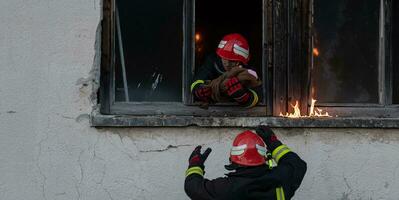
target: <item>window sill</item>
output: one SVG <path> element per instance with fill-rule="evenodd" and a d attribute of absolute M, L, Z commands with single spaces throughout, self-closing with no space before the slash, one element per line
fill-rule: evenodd
<path fill-rule="evenodd" d="M 97 111 L 94 111 L 91 116 L 90 119 L 91 126 L 96 127 L 185 127 L 189 126 L 210 127 L 255 127 L 261 124 L 268 125 L 272 127 L 303 128 L 328 128 L 332 127 L 337 128 L 399 128 L 399 118 L 362 118 L 358 117 L 354 118 L 345 118 L 341 117 L 331 118 L 309 118 L 291 119 L 279 117 L 206 117 L 184 116 L 161 115 L 151 116 L 116 115 L 105 115 L 101 114 Z"/>

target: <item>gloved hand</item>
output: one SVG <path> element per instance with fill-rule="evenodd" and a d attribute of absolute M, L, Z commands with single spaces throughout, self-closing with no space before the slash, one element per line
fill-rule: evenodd
<path fill-rule="evenodd" d="M 272 151 L 279 146 L 283 144 L 278 140 L 276 136 L 269 126 L 259 125 L 255 130 L 258 135 L 262 138 L 266 145 L 268 150 L 271 151 Z"/>
<path fill-rule="evenodd" d="M 189 158 L 189 168 L 197 166 L 204 170 L 204 163 L 207 158 L 211 152 L 212 150 L 211 148 L 207 148 L 203 154 L 201 154 L 201 150 L 202 146 L 201 147 L 200 145 L 196 147 L 192 153 Z"/>
<path fill-rule="evenodd" d="M 226 90 L 227 95 L 232 98 L 236 101 L 241 104 L 243 104 L 247 103 L 250 98 L 250 94 L 249 91 L 245 88 L 243 86 L 240 82 L 237 77 L 232 77 L 225 82 Z"/>
<path fill-rule="evenodd" d="M 194 88 L 194 94 L 197 99 L 203 102 L 210 102 L 212 93 L 212 91 L 210 87 L 206 87 L 202 85 L 198 86 L 195 90 Z"/>

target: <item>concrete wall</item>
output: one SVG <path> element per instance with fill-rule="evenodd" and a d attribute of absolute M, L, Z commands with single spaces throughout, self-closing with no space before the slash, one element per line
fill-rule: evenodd
<path fill-rule="evenodd" d="M 96 200 L 105 199 L 166 199 L 170 200 L 187 199 L 183 190 L 184 171 L 187 166 L 187 158 L 197 143 L 212 147 L 213 151 L 206 164 L 207 177 L 214 178 L 226 172 L 222 166 L 227 163 L 228 149 L 235 135 L 241 129 L 169 128 L 131 128 L 121 129 L 107 128 L 101 129 L 91 128 L 87 117 L 92 110 L 93 91 L 96 87 L 95 80 L 99 75 L 92 70 L 97 61 L 95 45 L 97 30 L 101 15 L 101 0 L 2 0 L 0 4 L 0 98 L 0 200 L 79 199 Z M 295 199 L 317 200 L 322 199 L 358 200 L 399 199 L 399 130 L 357 129 L 275 129 L 279 137 L 307 161 L 309 169 L 302 186 L 297 192 Z"/>

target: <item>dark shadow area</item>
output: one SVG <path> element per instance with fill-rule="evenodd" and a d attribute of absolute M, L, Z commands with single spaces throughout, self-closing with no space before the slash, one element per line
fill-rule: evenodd
<path fill-rule="evenodd" d="M 200 38 L 196 42 L 196 68 L 200 67 L 206 56 L 215 52 L 218 45 L 223 36 L 230 33 L 239 33 L 247 39 L 250 47 L 250 56 L 249 67 L 253 69 L 261 76 L 262 72 L 261 63 L 262 65 L 262 0 L 256 0 L 246 1 L 230 0 L 196 0 L 195 23 L 196 35 L 200 34 Z"/>
<path fill-rule="evenodd" d="M 130 101 L 166 101 L 181 102 L 182 96 L 182 45 L 183 35 L 182 31 L 183 7 L 183 0 L 163 1 L 134 1 L 116 0 L 119 9 L 125 61 L 127 81 L 129 92 Z M 117 37 L 116 42 L 116 49 L 115 86 L 115 101 L 125 101 L 119 45 Z"/>
<path fill-rule="evenodd" d="M 314 47 L 318 49 L 314 54 L 314 67 L 312 76 L 314 92 L 314 96 L 320 103 L 378 103 L 378 74 L 379 24 L 380 0 L 336 0 L 332 1 L 314 0 Z"/>
<path fill-rule="evenodd" d="M 393 23 L 392 24 L 392 49 L 393 73 L 393 103 L 395 104 L 399 104 L 399 2 L 397 1 L 393 1 L 392 4 Z"/>

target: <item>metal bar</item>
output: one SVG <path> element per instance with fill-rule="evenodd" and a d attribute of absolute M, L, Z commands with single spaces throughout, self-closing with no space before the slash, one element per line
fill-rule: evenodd
<path fill-rule="evenodd" d="M 185 104 L 191 103 L 189 101 L 190 97 L 187 95 L 188 91 L 188 86 L 191 79 L 191 75 L 186 71 L 190 71 L 192 70 L 188 70 L 189 66 L 187 60 L 189 59 L 188 56 L 188 41 L 189 43 L 188 34 L 188 22 L 189 18 L 188 5 L 188 1 L 191 1 L 189 0 L 184 0 L 183 3 L 183 37 L 182 66 L 183 77 L 182 80 L 182 102 Z"/>
<path fill-rule="evenodd" d="M 379 84 L 378 82 L 379 88 L 379 103 L 385 105 L 387 100 L 386 95 L 386 88 L 385 81 L 386 83 L 385 60 L 385 35 L 384 37 L 385 31 L 384 26 L 385 22 L 384 9 L 384 0 L 380 0 L 380 9 L 379 30 L 379 79 Z"/>
<path fill-rule="evenodd" d="M 114 104 L 115 102 L 115 73 L 116 57 L 116 53 L 115 48 L 116 50 L 115 33 L 116 32 L 115 29 L 116 28 L 115 21 L 116 23 L 115 14 L 116 0 L 110 0 L 112 1 L 111 8 L 111 33 L 111 60 L 110 79 L 109 93 L 110 97 L 110 106 Z"/>
<path fill-rule="evenodd" d="M 384 9 L 384 13 L 383 14 L 385 18 L 383 23 L 384 33 L 385 38 L 384 39 L 384 52 L 383 56 L 385 60 L 384 59 L 384 64 L 383 68 L 385 69 L 385 83 L 384 81 L 386 91 L 385 92 L 386 102 L 385 100 L 385 105 L 391 105 L 393 101 L 393 87 L 394 89 L 393 80 L 394 75 L 393 77 L 394 71 L 393 73 L 392 58 L 392 4 L 391 0 L 383 0 Z"/>
<path fill-rule="evenodd" d="M 307 58 L 310 64 L 308 74 L 309 79 L 308 82 L 308 91 L 309 93 L 308 100 L 309 106 L 314 95 L 313 77 L 314 61 L 313 53 L 314 43 L 313 31 L 314 25 L 314 2 L 313 0 L 309 0 L 309 13 L 308 24 L 309 22 L 308 31 L 308 37 L 311 39 L 308 44 L 308 54 L 309 56 Z"/>
<path fill-rule="evenodd" d="M 290 78 L 291 65 L 291 36 L 292 38 L 291 31 L 291 23 L 290 16 L 291 18 L 290 11 L 291 11 L 290 7 L 291 5 L 290 0 L 286 0 L 288 1 L 284 1 L 286 5 L 285 12 L 287 12 L 286 15 L 286 23 L 284 28 L 286 29 L 286 33 L 285 37 L 286 47 L 286 69 L 285 73 L 286 79 L 285 78 L 286 83 L 285 87 L 286 91 L 286 102 L 287 110 L 289 113 L 291 108 L 287 105 L 293 101 L 293 93 L 289 90 L 293 89 L 291 87 L 292 82 L 291 82 Z"/>
<path fill-rule="evenodd" d="M 305 37 L 307 41 L 306 44 L 306 48 L 305 65 L 307 65 L 307 79 L 306 86 L 308 109 L 309 110 L 312 98 L 314 97 L 313 90 L 313 79 L 312 75 L 313 69 L 313 33 L 313 13 L 314 7 L 313 0 L 308 0 L 307 3 L 309 4 L 305 4 L 307 7 L 307 11 L 305 19 L 305 26 L 304 24 L 306 36 Z"/>
<path fill-rule="evenodd" d="M 183 72 L 183 76 L 182 99 L 183 103 L 187 105 L 193 105 L 194 102 L 191 94 L 190 87 L 193 77 L 195 69 L 195 42 L 194 38 L 195 32 L 195 4 L 194 0 L 184 0 L 183 10 L 183 36 L 184 34 L 183 43 L 183 63 L 182 68 Z"/>
<path fill-rule="evenodd" d="M 265 15 L 264 20 L 264 27 L 265 25 L 264 33 L 264 37 L 265 41 L 264 45 L 267 45 L 265 51 L 266 55 L 265 64 L 265 68 L 263 76 L 263 80 L 265 80 L 264 89 L 265 98 L 267 107 L 267 115 L 273 115 L 275 91 L 273 88 L 274 83 L 273 82 L 274 72 L 273 64 L 274 60 L 273 58 L 274 52 L 273 48 L 274 44 L 273 33 L 274 29 L 273 20 L 273 13 L 274 15 L 273 6 L 273 0 L 264 0 L 264 5 L 265 9 L 264 14 Z"/>
<path fill-rule="evenodd" d="M 121 63 L 122 67 L 123 79 L 125 95 L 125 101 L 128 102 L 129 102 L 129 96 L 127 83 L 126 72 L 125 63 L 123 46 L 121 30 L 120 24 L 120 20 L 119 13 L 117 5 L 116 6 L 116 21 L 118 37 L 119 47 Z"/>
<path fill-rule="evenodd" d="M 276 62 L 275 55 L 275 48 L 276 44 L 275 33 L 276 26 L 275 19 L 276 18 L 275 13 L 276 13 L 275 9 L 275 1 L 277 0 L 271 0 L 271 13 L 272 11 L 271 17 L 272 29 L 271 34 L 272 40 L 271 42 L 272 46 L 271 51 L 272 57 L 271 55 L 272 65 L 272 82 L 271 80 L 272 86 L 272 90 L 273 94 L 272 99 L 272 111 L 273 115 L 278 115 L 278 111 L 282 110 L 279 108 L 278 107 L 278 98 L 276 90 L 275 81 L 276 77 L 276 73 L 275 62 Z"/>
<path fill-rule="evenodd" d="M 262 63 L 261 67 L 262 71 L 262 81 L 263 79 L 262 86 L 262 90 L 263 96 L 262 103 L 267 106 L 266 107 L 265 112 L 266 116 L 271 114 L 270 112 L 271 104 L 269 104 L 270 94 L 268 91 L 270 81 L 272 80 L 268 78 L 268 65 L 269 55 L 267 41 L 268 34 L 267 36 L 268 31 L 267 24 L 267 0 L 262 0 L 262 52 Z"/>

